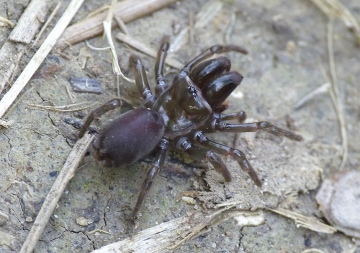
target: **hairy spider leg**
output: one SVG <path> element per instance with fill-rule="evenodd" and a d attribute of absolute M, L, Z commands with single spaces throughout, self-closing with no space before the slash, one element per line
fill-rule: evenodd
<path fill-rule="evenodd" d="M 155 74 L 156 82 L 157 84 L 155 88 L 155 92 L 156 96 L 158 96 L 164 92 L 168 87 L 164 79 L 163 72 L 165 61 L 169 47 L 169 43 L 167 41 L 162 43 L 158 51 L 155 67 Z"/>
<path fill-rule="evenodd" d="M 216 45 L 209 48 L 201 53 L 188 63 L 187 63 L 181 71 L 180 74 L 184 75 L 185 74 L 189 75 L 193 68 L 202 61 L 214 55 L 215 54 L 223 53 L 231 51 L 235 51 L 240 53 L 247 54 L 247 50 L 239 46 L 235 45 Z"/>
<path fill-rule="evenodd" d="M 251 132 L 264 131 L 268 132 L 277 136 L 284 136 L 288 138 L 296 141 L 300 141 L 303 140 L 302 136 L 296 134 L 286 130 L 278 127 L 271 123 L 266 121 L 247 123 L 232 124 L 222 120 L 216 120 L 215 124 L 213 124 L 214 128 L 213 129 L 214 133 L 215 131 L 230 132 Z"/>
<path fill-rule="evenodd" d="M 190 140 L 186 137 L 181 137 L 177 142 L 176 147 L 177 149 L 181 149 L 188 153 L 190 156 L 196 159 L 200 159 L 204 157 L 210 162 L 216 171 L 222 175 L 227 182 L 231 182 L 231 174 L 224 162 L 222 161 L 220 157 L 213 152 L 205 148 L 199 147 L 192 144 Z"/>
<path fill-rule="evenodd" d="M 239 150 L 213 141 L 208 138 L 202 131 L 194 131 L 193 134 L 193 141 L 197 142 L 198 143 L 202 146 L 216 153 L 223 155 L 229 155 L 235 159 L 239 164 L 242 169 L 243 170 L 248 173 L 251 178 L 258 187 L 262 187 L 262 183 L 258 177 L 257 173 L 255 171 L 249 162 L 246 158 L 245 154 Z"/>
<path fill-rule="evenodd" d="M 169 144 L 168 140 L 164 139 L 162 139 L 158 145 L 157 150 L 158 148 L 157 152 L 154 165 L 153 166 L 148 172 L 140 190 L 136 205 L 135 206 L 132 213 L 131 217 L 133 220 L 136 219 L 137 215 L 145 197 L 148 192 L 149 191 L 156 176 L 161 169 L 163 167 L 167 152 L 169 148 Z"/>
<path fill-rule="evenodd" d="M 90 112 L 87 116 L 78 134 L 78 139 L 82 138 L 92 122 L 95 118 L 99 118 L 102 115 L 109 111 L 122 106 L 125 102 L 118 98 L 116 98 L 110 100 L 104 104 Z"/>
<path fill-rule="evenodd" d="M 133 55 L 132 54 L 129 60 L 129 64 L 132 69 L 135 76 L 135 81 L 137 88 L 141 95 L 144 100 L 144 104 L 147 108 L 151 108 L 154 102 L 154 96 L 151 91 L 147 77 L 145 70 L 145 68 L 142 63 L 141 59 L 137 56 Z"/>

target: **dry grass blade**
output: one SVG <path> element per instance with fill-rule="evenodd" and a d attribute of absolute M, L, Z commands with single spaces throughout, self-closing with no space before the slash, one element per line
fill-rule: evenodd
<path fill-rule="evenodd" d="M 314 231 L 324 233 L 333 233 L 337 231 L 336 228 L 333 227 L 325 224 L 313 217 L 308 217 L 292 211 L 281 208 L 277 208 L 279 209 L 268 209 L 268 210 L 294 220 L 294 221 L 297 225 L 308 229 Z"/>
<path fill-rule="evenodd" d="M 47 28 L 50 23 L 55 16 L 58 11 L 59 10 L 61 6 L 61 2 L 60 1 L 52 12 L 51 14 L 44 25 L 41 30 L 38 34 L 35 41 L 33 42 L 32 47 L 36 47 L 38 42 L 40 39 L 42 35 Z"/>
<path fill-rule="evenodd" d="M 28 103 L 29 109 L 34 109 L 47 110 L 61 112 L 72 112 L 84 110 L 94 105 L 94 104 L 92 101 L 91 103 L 85 102 L 81 102 L 83 103 L 72 104 L 60 106 L 48 105 L 29 104 Z M 80 106 L 85 104 L 89 104 L 85 106 Z M 71 107 L 75 107 L 76 108 L 71 108 Z"/>
<path fill-rule="evenodd" d="M 344 167 L 347 160 L 348 152 L 348 143 L 346 125 L 345 118 L 343 110 L 343 105 L 340 96 L 339 91 L 339 87 L 337 79 L 333 47 L 333 23 L 331 18 L 328 25 L 328 37 L 327 35 L 328 43 L 328 47 L 329 61 L 330 71 L 332 82 L 330 93 L 332 100 L 340 126 L 340 130 L 342 141 L 342 160 L 338 170 L 343 170 Z"/>
<path fill-rule="evenodd" d="M 342 19 L 344 23 L 350 30 L 354 32 L 355 36 L 356 36 L 357 44 L 360 44 L 360 25 L 353 15 L 351 13 L 342 3 L 337 0 L 311 0 L 316 6 L 330 18 L 338 18 Z"/>
<path fill-rule="evenodd" d="M 340 133 L 342 141 L 342 159 L 338 170 L 343 170 L 347 160 L 348 152 L 348 142 L 345 117 L 344 115 L 343 104 L 340 97 L 340 91 L 336 73 L 333 44 L 333 17 L 342 17 L 345 15 L 347 18 L 350 14 L 349 11 L 344 8 L 340 3 L 334 0 L 312 0 L 315 4 L 327 14 L 329 18 L 329 22 L 327 28 L 327 36 L 328 52 L 330 73 L 331 79 L 325 73 L 324 75 L 328 82 L 304 97 L 294 105 L 294 109 L 298 109 L 305 103 L 314 97 L 314 96 L 328 91 L 330 96 L 339 122 L 340 128 Z M 358 32 L 359 37 L 360 35 L 360 31 L 359 24 L 355 22 L 354 26 Z"/>
<path fill-rule="evenodd" d="M 93 136 L 89 135 L 86 135 L 76 143 L 68 157 L 63 167 L 46 198 L 42 206 L 30 231 L 22 247 L 20 253 L 28 253 L 33 252 L 37 242 L 46 226 L 51 215 L 56 206 L 58 201 L 71 178 L 74 176 L 77 168 L 87 151 L 87 150 L 93 139 Z"/>
<path fill-rule="evenodd" d="M 0 26 L 5 26 L 6 24 L 10 26 L 12 28 L 16 25 L 8 19 L 5 18 L 0 16 Z"/>
<path fill-rule="evenodd" d="M 111 32 L 111 27 L 113 15 L 113 10 L 117 0 L 113 0 L 106 19 L 103 23 L 104 29 L 104 33 L 106 37 L 109 44 L 112 56 L 112 63 L 113 71 L 116 75 L 120 76 L 129 82 L 135 83 L 135 80 L 126 77 L 122 72 L 119 65 L 116 51 L 115 46 L 112 39 Z"/>

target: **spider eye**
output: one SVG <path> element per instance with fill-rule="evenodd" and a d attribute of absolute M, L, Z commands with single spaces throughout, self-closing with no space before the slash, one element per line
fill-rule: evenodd
<path fill-rule="evenodd" d="M 188 88 L 188 92 L 194 97 L 197 97 L 197 92 L 195 88 L 193 86 L 189 85 L 186 87 Z"/>

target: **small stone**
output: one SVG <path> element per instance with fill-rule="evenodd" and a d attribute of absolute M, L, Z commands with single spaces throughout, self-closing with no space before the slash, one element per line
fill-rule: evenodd
<path fill-rule="evenodd" d="M 225 234 L 225 236 L 230 237 L 232 237 L 232 233 L 230 231 L 226 231 Z"/>
<path fill-rule="evenodd" d="M 196 200 L 194 198 L 186 196 L 182 196 L 181 200 L 182 198 L 182 202 L 183 201 L 188 204 L 196 205 L 194 204 L 196 204 Z"/>
<path fill-rule="evenodd" d="M 360 238 L 360 217 L 359 213 L 360 207 L 360 171 L 349 171 L 336 174 L 334 178 L 324 180 L 321 187 L 316 196 L 316 199 L 319 205 L 319 208 L 322 212 L 327 220 L 337 229 L 350 236 Z"/>
<path fill-rule="evenodd" d="M 9 216 L 2 212 L 0 212 L 0 226 L 1 226 L 5 225 L 8 220 L 9 220 Z"/>
<path fill-rule="evenodd" d="M 89 224 L 88 219 L 87 219 L 84 217 L 80 217 L 76 218 L 76 223 L 81 226 L 85 227 L 86 226 Z"/>
<path fill-rule="evenodd" d="M 13 244 L 16 238 L 16 237 L 10 234 L 0 231 L 0 239 L 1 245 L 5 245 L 11 248 L 15 247 L 14 246 Z"/>
<path fill-rule="evenodd" d="M 103 89 L 99 81 L 98 80 L 84 77 L 70 77 L 69 81 L 74 91 L 82 93 L 90 93 L 101 94 L 103 91 Z"/>
<path fill-rule="evenodd" d="M 297 48 L 297 46 L 295 42 L 290 40 L 290 41 L 287 42 L 286 46 L 286 50 L 288 53 L 292 53 L 296 52 Z"/>
<path fill-rule="evenodd" d="M 29 217 L 26 217 L 25 221 L 29 223 L 33 222 L 33 218 L 31 216 L 27 216 Z"/>

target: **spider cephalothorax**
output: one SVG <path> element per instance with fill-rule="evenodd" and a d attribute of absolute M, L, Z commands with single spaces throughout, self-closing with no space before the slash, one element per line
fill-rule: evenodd
<path fill-rule="evenodd" d="M 162 167 L 169 147 L 169 142 L 174 142 L 176 148 L 198 157 L 205 157 L 227 181 L 231 180 L 230 172 L 217 154 L 228 155 L 234 158 L 239 164 L 242 169 L 248 173 L 257 186 L 261 187 L 261 181 L 243 153 L 239 150 L 210 140 L 205 134 L 218 131 L 229 132 L 255 132 L 259 130 L 263 130 L 279 136 L 284 136 L 297 141 L 302 140 L 301 136 L 275 126 L 268 122 L 243 123 L 247 115 L 243 111 L 227 114 L 223 113 L 228 107 L 223 104 L 225 100 L 241 82 L 243 77 L 237 72 L 230 71 L 231 63 L 228 58 L 223 57 L 207 60 L 206 59 L 215 54 L 231 51 L 246 53 L 246 50 L 234 45 L 218 45 L 210 47 L 185 65 L 170 86 L 164 81 L 163 68 L 169 44 L 165 42 L 160 47 L 155 68 L 156 81 L 155 94 L 151 91 L 141 59 L 136 56 L 131 56 L 130 65 L 134 72 L 136 85 L 144 101 L 144 107 L 131 110 L 125 113 L 110 123 L 96 136 L 92 146 L 94 156 L 99 160 L 110 166 L 120 166 L 132 164 L 156 149 L 155 164 L 148 172 L 145 180 L 141 188 L 137 202 L 132 214 L 132 218 L 136 217 L 146 194 L 149 190 L 155 177 Z M 112 109 L 122 106 L 124 102 L 120 99 L 113 99 L 92 112 L 87 117 L 82 128 L 79 133 L 79 139 L 83 136 L 93 119 Z M 240 123 L 228 123 L 229 120 L 238 120 Z"/>

